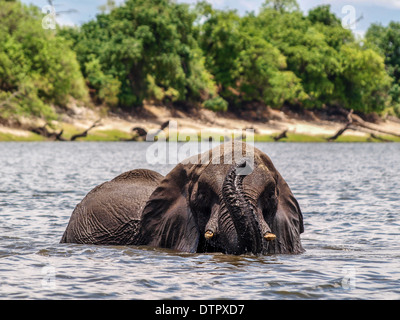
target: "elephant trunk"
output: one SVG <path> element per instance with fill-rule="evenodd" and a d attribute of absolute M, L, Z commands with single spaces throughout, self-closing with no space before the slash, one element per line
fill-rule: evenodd
<path fill-rule="evenodd" d="M 235 165 L 233 165 L 227 174 L 222 187 L 222 198 L 234 224 L 238 239 L 239 253 L 244 252 L 251 252 L 256 255 L 262 251 L 263 239 L 259 221 L 250 203 L 246 199 L 243 188 L 243 180 L 245 176 L 238 174 L 240 170 L 244 168 L 247 164 L 246 160 L 243 160 Z"/>

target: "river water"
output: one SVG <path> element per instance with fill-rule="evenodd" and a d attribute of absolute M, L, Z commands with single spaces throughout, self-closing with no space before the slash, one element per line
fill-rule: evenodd
<path fill-rule="evenodd" d="M 256 147 L 267 153 L 290 186 L 303 211 L 305 228 L 302 240 L 306 252 L 300 255 L 238 256 L 219 254 L 189 254 L 157 249 L 122 246 L 102 246 L 67 244 L 58 244 L 74 208 L 93 187 L 126 171 L 136 168 L 149 168 L 166 175 L 174 164 L 151 164 L 146 159 L 147 142 L 76 143 L 62 142 L 18 143 L 0 143 L 0 299 L 273 299 L 400 299 L 400 144 L 338 143 L 255 143 Z"/>

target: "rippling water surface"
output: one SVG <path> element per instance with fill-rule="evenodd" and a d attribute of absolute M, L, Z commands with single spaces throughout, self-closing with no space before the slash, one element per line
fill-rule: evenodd
<path fill-rule="evenodd" d="M 0 299 L 257 299 L 400 299 L 400 144 L 323 144 L 261 143 L 255 145 L 268 154 L 291 188 L 299 202 L 304 215 L 305 229 L 302 240 L 306 253 L 299 255 L 239 256 L 216 254 L 185 254 L 166 250 L 121 246 L 96 246 L 59 243 L 75 205 L 95 186 L 116 176 L 122 172 L 136 168 L 148 168 L 166 174 L 174 165 L 151 165 L 146 162 L 145 152 L 148 143 L 0 143 Z"/>

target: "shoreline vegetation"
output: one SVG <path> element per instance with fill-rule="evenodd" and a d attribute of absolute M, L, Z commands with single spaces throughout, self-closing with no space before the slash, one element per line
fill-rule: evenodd
<path fill-rule="evenodd" d="M 158 105 L 145 104 L 139 114 L 102 114 L 101 109 L 72 106 L 67 114 L 63 114 L 58 121 L 53 120 L 50 124 L 43 119 L 21 118 L 18 125 L 10 126 L 0 125 L 0 141 L 56 141 L 58 136 L 61 132 L 62 141 L 122 141 L 146 141 L 145 133 L 161 131 L 168 140 L 170 127 L 168 122 L 175 122 L 178 141 L 196 140 L 196 136 L 199 141 L 211 138 L 215 140 L 237 138 L 246 133 L 246 129 L 254 129 L 254 142 L 391 142 L 400 142 L 400 121 L 397 117 L 375 118 L 375 122 L 366 122 L 370 128 L 355 127 L 347 130 L 335 139 L 328 140 L 347 126 L 345 115 L 328 117 L 310 111 L 297 113 L 288 110 L 284 111 L 268 109 L 267 114 L 262 115 L 262 120 L 248 118 L 227 113 L 217 113 L 204 109 L 196 109 L 189 112 Z M 37 132 L 40 128 L 45 128 L 49 137 Z"/>
<path fill-rule="evenodd" d="M 37 6 L 24 4 L 19 0 L 0 0 L 0 141 L 144 141 L 147 132 L 154 130 L 161 134 L 170 135 L 168 123 L 177 123 L 178 140 L 197 139 L 222 139 L 238 131 L 254 130 L 254 142 L 400 142 L 400 23 L 392 21 L 386 28 L 376 23 L 370 26 L 363 39 L 358 39 L 331 10 L 329 5 L 316 6 L 307 13 L 302 12 L 296 0 L 265 0 L 258 13 L 250 12 L 240 16 L 235 10 L 217 10 L 204 0 L 191 5 L 170 0 L 128 0 L 117 6 L 114 0 L 107 0 L 96 17 L 80 26 L 58 26 L 52 14 L 44 14 Z"/>

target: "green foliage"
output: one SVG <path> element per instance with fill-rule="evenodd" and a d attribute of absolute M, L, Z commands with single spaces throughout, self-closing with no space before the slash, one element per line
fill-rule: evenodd
<path fill-rule="evenodd" d="M 102 72 L 99 60 L 95 58 L 85 63 L 85 68 L 87 76 L 87 79 L 91 87 L 96 90 L 96 96 L 100 101 L 105 103 L 111 106 L 116 106 L 118 103 L 118 95 L 120 91 L 120 87 L 121 85 L 120 81 L 114 78 L 110 75 L 106 75 Z"/>
<path fill-rule="evenodd" d="M 215 85 L 209 72 L 205 69 L 204 58 L 195 38 L 194 22 L 196 18 L 196 14 L 190 10 L 188 5 L 180 4 L 167 0 L 128 0 L 119 7 L 114 8 L 110 12 L 98 15 L 96 19 L 85 24 L 78 30 L 64 30 L 65 35 L 74 41 L 74 47 L 77 52 L 84 74 L 88 81 L 90 86 L 96 89 L 100 96 L 100 78 L 109 77 L 106 82 L 114 81 L 113 90 L 113 95 L 117 97 L 118 105 L 125 108 L 142 105 L 144 99 L 194 101 L 204 96 L 215 93 Z M 96 77 L 88 67 L 94 67 L 90 61 L 95 57 L 96 61 Z M 117 81 L 120 85 L 120 90 L 115 90 Z"/>
<path fill-rule="evenodd" d="M 399 119 L 400 117 L 400 104 L 396 104 L 393 109 L 394 109 L 394 113 Z"/>
<path fill-rule="evenodd" d="M 368 30 L 365 37 L 367 41 L 366 46 L 378 51 L 385 59 L 386 68 L 392 79 L 391 87 L 389 93 L 391 97 L 394 110 L 396 115 L 400 116 L 400 22 L 390 22 L 387 27 L 377 24 L 372 24 Z"/>
<path fill-rule="evenodd" d="M 241 19 L 235 11 L 227 11 L 213 10 L 207 6 L 202 13 L 206 20 L 201 27 L 199 41 L 203 51 L 207 54 L 206 63 L 207 67 L 214 76 L 216 82 L 220 89 L 219 94 L 225 99 L 239 105 L 243 102 L 260 101 L 275 107 L 279 107 L 285 102 L 294 102 L 300 97 L 306 96 L 300 84 L 300 80 L 290 71 L 286 70 L 286 57 L 263 36 L 257 24 L 258 18 L 250 15 Z"/>
<path fill-rule="evenodd" d="M 218 96 L 211 99 L 206 100 L 203 104 L 203 106 L 207 109 L 214 111 L 219 111 L 226 112 L 228 108 L 228 102 L 222 98 Z"/>
<path fill-rule="evenodd" d="M 240 71 L 239 84 L 239 89 L 242 94 L 243 100 L 248 101 L 255 101 L 260 100 L 266 104 L 275 107 L 280 107 L 286 102 L 295 102 L 296 99 L 304 94 L 298 78 L 290 71 L 283 71 L 286 67 L 286 58 L 281 54 L 279 50 L 262 38 L 255 38 L 249 37 L 244 43 L 244 48 L 239 55 Z"/>
<path fill-rule="evenodd" d="M 299 12 L 276 14 L 273 10 L 265 9 L 259 14 L 259 26 L 265 26 L 264 37 L 268 39 L 286 56 L 288 69 L 294 73 L 301 80 L 301 84 L 305 93 L 304 98 L 299 100 L 307 107 L 318 107 L 325 103 L 329 103 L 335 91 L 335 85 L 333 80 L 337 75 L 339 64 L 337 57 L 337 50 L 328 44 L 327 37 L 320 30 L 319 21 L 317 26 L 307 19 Z"/>
<path fill-rule="evenodd" d="M 285 104 L 299 104 L 305 107 L 339 106 L 367 112 L 383 110 L 389 103 L 389 80 L 382 60 L 379 54 L 360 45 L 356 42 L 350 30 L 344 29 L 339 20 L 330 10 L 330 6 L 325 5 L 314 8 L 305 16 L 300 10 L 295 0 L 267 0 L 257 15 L 251 13 L 239 18 L 235 11 L 224 11 L 214 10 L 209 6 L 202 4 L 199 11 L 205 21 L 200 27 L 199 42 L 206 56 L 206 66 L 215 77 L 221 97 L 240 106 L 246 105 L 240 102 L 253 101 L 262 102 L 273 107 L 279 107 Z"/>
<path fill-rule="evenodd" d="M 67 41 L 50 30 L 42 29 L 42 15 L 36 7 L 22 5 L 19 1 L 12 2 L 0 0 L 0 107 L 0 117 L 7 118 L 23 115 L 32 115 L 52 119 L 56 116 L 51 105 L 65 106 L 71 97 L 78 99 L 85 99 L 87 92 L 75 53 L 71 50 Z"/>
<path fill-rule="evenodd" d="M 313 24 L 320 23 L 327 26 L 339 26 L 341 22 L 340 21 L 330 10 L 330 5 L 320 5 L 309 11 L 307 17 Z"/>
<path fill-rule="evenodd" d="M 340 98 L 345 107 L 368 113 L 374 111 L 378 112 L 383 111 L 389 101 L 388 93 L 390 88 L 391 79 L 385 71 L 384 58 L 374 51 L 370 49 L 361 50 L 356 46 L 347 45 L 342 47 L 340 52 L 341 56 L 341 66 L 342 72 L 341 80 L 342 95 Z"/>
<path fill-rule="evenodd" d="M 226 90 L 230 87 L 235 87 L 239 71 L 240 65 L 238 60 L 241 49 L 240 18 L 235 11 L 224 11 L 214 10 L 209 6 L 203 7 L 205 3 L 201 3 L 198 7 L 199 13 L 207 19 L 200 27 L 199 43 L 206 57 L 206 66 L 213 76 L 217 84 L 221 87 L 220 91 L 225 97 L 229 97 L 230 91 Z"/>
<path fill-rule="evenodd" d="M 388 27 L 372 24 L 363 43 L 358 43 L 349 29 L 343 28 L 339 18 L 332 13 L 329 5 L 317 6 L 304 15 L 296 0 L 266 0 L 257 14 L 251 12 L 240 17 L 235 10 L 215 10 L 207 1 L 200 2 L 194 7 L 171 0 L 128 0 L 117 7 L 115 0 L 108 0 L 95 19 L 75 28 L 65 27 L 56 31 L 43 29 L 41 23 L 43 15 L 36 7 L 23 5 L 18 1 L 0 1 L 0 117 L 7 118 L 20 115 L 32 115 L 51 119 L 56 116 L 52 106 L 66 106 L 71 97 L 86 102 L 89 88 L 92 100 L 107 107 L 128 109 L 141 106 L 145 100 L 168 104 L 188 102 L 216 111 L 225 111 L 229 108 L 245 108 L 253 103 L 279 108 L 286 104 L 298 105 L 306 108 L 333 107 L 337 106 L 364 112 L 391 110 L 395 113 L 400 111 L 400 23 L 391 22 Z"/>
<path fill-rule="evenodd" d="M 296 0 L 265 0 L 265 1 L 262 7 L 265 8 L 272 8 L 272 9 L 281 13 L 286 12 L 298 11 L 300 8 Z"/>

